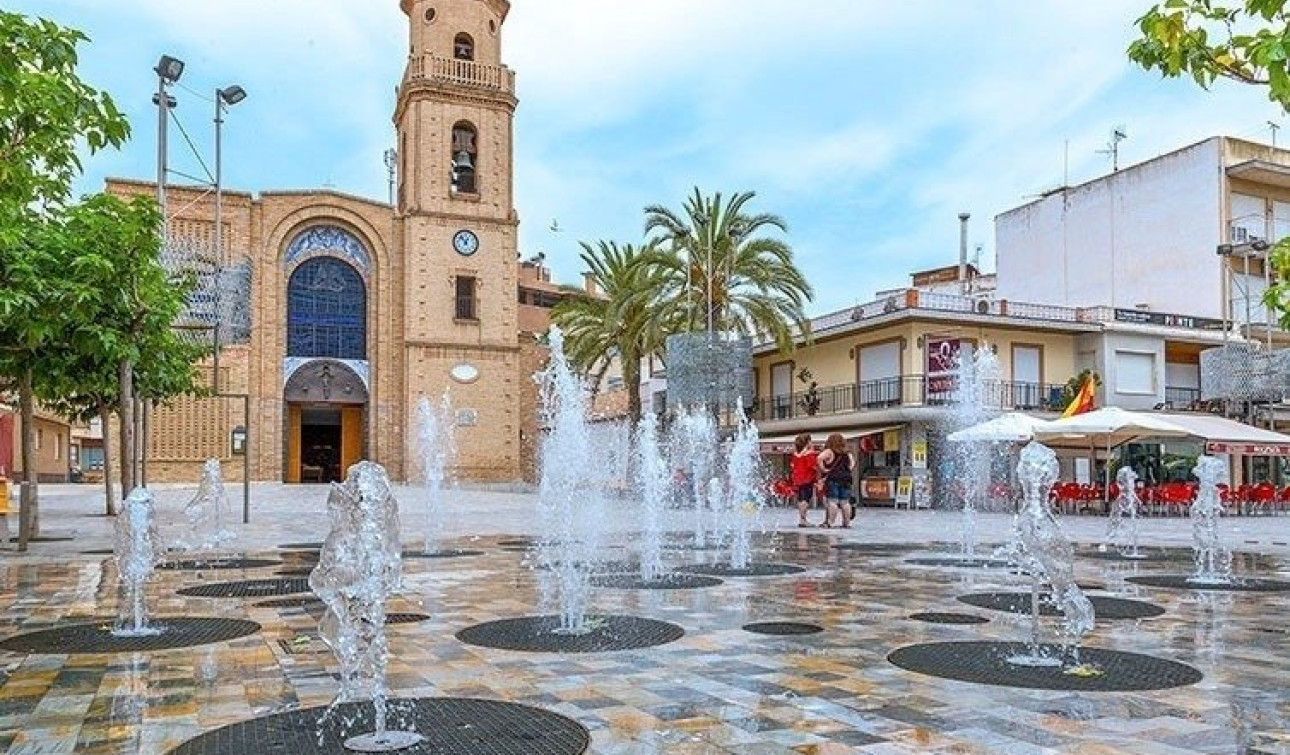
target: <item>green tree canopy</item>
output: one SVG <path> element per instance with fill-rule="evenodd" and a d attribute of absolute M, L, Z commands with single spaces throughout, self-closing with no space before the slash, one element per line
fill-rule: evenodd
<path fill-rule="evenodd" d="M 1286 10 L 1287 0 L 1242 0 L 1235 2 L 1208 0 L 1168 0 L 1153 6 L 1136 22 L 1141 36 L 1130 44 L 1128 51 L 1129 58 L 1148 70 L 1155 70 L 1167 77 L 1189 76 L 1207 90 L 1219 78 L 1266 87 L 1269 99 L 1290 111 L 1290 12 Z"/>
<path fill-rule="evenodd" d="M 129 138 L 129 125 L 110 97 L 79 79 L 77 46 L 88 39 L 80 32 L 43 19 L 31 19 L 15 13 L 0 11 L 0 221 L 0 231 L 21 232 L 21 226 L 12 225 L 16 218 L 29 211 L 64 202 L 70 195 L 71 183 L 82 169 L 78 148 L 84 145 L 91 153 L 107 146 L 119 146 Z"/>
<path fill-rule="evenodd" d="M 69 198 L 72 181 L 81 172 L 80 148 L 92 152 L 127 141 L 129 125 L 109 96 L 79 79 L 77 48 L 87 37 L 51 22 L 0 10 L 0 388 L 17 386 L 23 419 L 22 455 L 24 471 L 34 469 L 34 395 L 36 370 L 53 350 L 67 347 L 59 340 L 65 319 L 66 292 L 61 289 L 62 268 L 50 265 L 59 259 L 62 229 L 48 216 Z M 19 546 L 22 550 L 37 526 L 34 487 L 23 485 L 20 511 Z M 109 278 L 99 285 L 112 285 Z"/>
<path fill-rule="evenodd" d="M 701 331 L 711 322 L 713 329 L 770 336 L 784 352 L 792 349 L 796 334 L 809 335 L 809 321 L 803 309 L 813 296 L 811 287 L 795 264 L 789 244 L 766 233 L 787 231 L 787 225 L 778 215 L 750 212 L 749 205 L 756 196 L 753 192 L 736 193 L 728 198 L 719 193 L 706 197 L 697 187 L 679 213 L 663 206 L 647 206 L 645 232 L 657 248 L 642 260 L 657 271 L 658 285 L 653 293 L 660 314 L 670 321 L 683 323 L 683 330 Z"/>
<path fill-rule="evenodd" d="M 628 409 L 633 422 L 641 415 L 640 362 L 643 357 L 660 351 L 669 328 L 663 318 L 656 316 L 651 303 L 660 281 L 656 272 L 640 262 L 652 249 L 601 240 L 594 245 L 582 241 L 583 251 L 580 256 L 596 289 L 594 293 L 582 292 L 571 293 L 559 302 L 552 312 L 552 322 L 564 331 L 566 352 L 572 366 L 591 377 L 594 386 L 599 386 L 605 374 L 616 360 L 620 363 L 628 398 Z"/>

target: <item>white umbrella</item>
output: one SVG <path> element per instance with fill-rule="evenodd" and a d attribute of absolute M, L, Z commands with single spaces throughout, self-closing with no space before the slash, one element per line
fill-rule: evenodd
<path fill-rule="evenodd" d="M 954 442 L 976 441 L 981 442 L 1026 442 L 1031 440 L 1037 431 L 1048 426 L 1048 422 L 1020 412 L 1010 412 L 995 418 L 949 434 L 947 439 Z"/>
<path fill-rule="evenodd" d="M 1047 422 L 1045 426 L 1035 432 L 1035 440 L 1051 445 L 1074 445 L 1068 441 L 1082 439 L 1092 449 L 1095 445 L 1107 447 L 1107 462 L 1104 485 L 1104 501 L 1109 500 L 1110 484 L 1110 452 L 1113 446 L 1148 437 L 1186 437 L 1192 434 L 1187 429 L 1151 414 L 1127 411 L 1116 407 L 1105 408 Z"/>
<path fill-rule="evenodd" d="M 1098 410 L 1050 421 L 1034 433 L 1035 439 L 1046 443 L 1052 441 L 1058 444 L 1063 440 L 1082 438 L 1108 447 L 1147 437 L 1185 437 L 1191 435 L 1190 431 L 1178 425 L 1151 414 L 1127 411 L 1116 407 L 1108 407 Z"/>

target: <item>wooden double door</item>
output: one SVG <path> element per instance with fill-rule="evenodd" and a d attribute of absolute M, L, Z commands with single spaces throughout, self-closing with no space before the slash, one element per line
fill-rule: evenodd
<path fill-rule="evenodd" d="M 342 481 L 349 467 L 362 459 L 364 447 L 364 407 L 360 405 L 323 404 L 319 405 L 291 403 L 288 407 L 287 426 L 287 454 L 284 480 L 289 483 L 321 483 Z"/>

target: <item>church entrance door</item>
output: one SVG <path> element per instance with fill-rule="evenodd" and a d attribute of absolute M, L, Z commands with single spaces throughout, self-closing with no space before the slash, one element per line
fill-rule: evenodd
<path fill-rule="evenodd" d="M 328 360 L 319 360 L 301 367 L 288 381 L 284 397 L 286 405 L 286 438 L 284 480 L 289 483 L 321 483 L 342 481 L 349 467 L 363 459 L 365 450 L 365 413 L 367 394 L 362 382 L 355 373 L 342 363 Z"/>

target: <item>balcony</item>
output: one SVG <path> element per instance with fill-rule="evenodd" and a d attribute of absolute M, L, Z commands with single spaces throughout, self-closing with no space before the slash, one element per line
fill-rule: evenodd
<path fill-rule="evenodd" d="M 481 63 L 475 61 L 458 59 L 428 54 L 409 59 L 404 79 L 405 84 L 414 83 L 446 84 L 513 95 L 515 90 L 515 73 L 507 67 Z"/>
<path fill-rule="evenodd" d="M 953 377 L 908 376 L 840 385 L 774 396 L 758 397 L 753 416 L 759 421 L 777 421 L 869 411 L 895 407 L 932 406 L 947 406 L 957 397 Z M 1060 411 L 1064 406 L 1063 385 L 1008 381 L 999 381 L 985 385 L 985 402 L 989 407 L 1002 410 Z"/>

